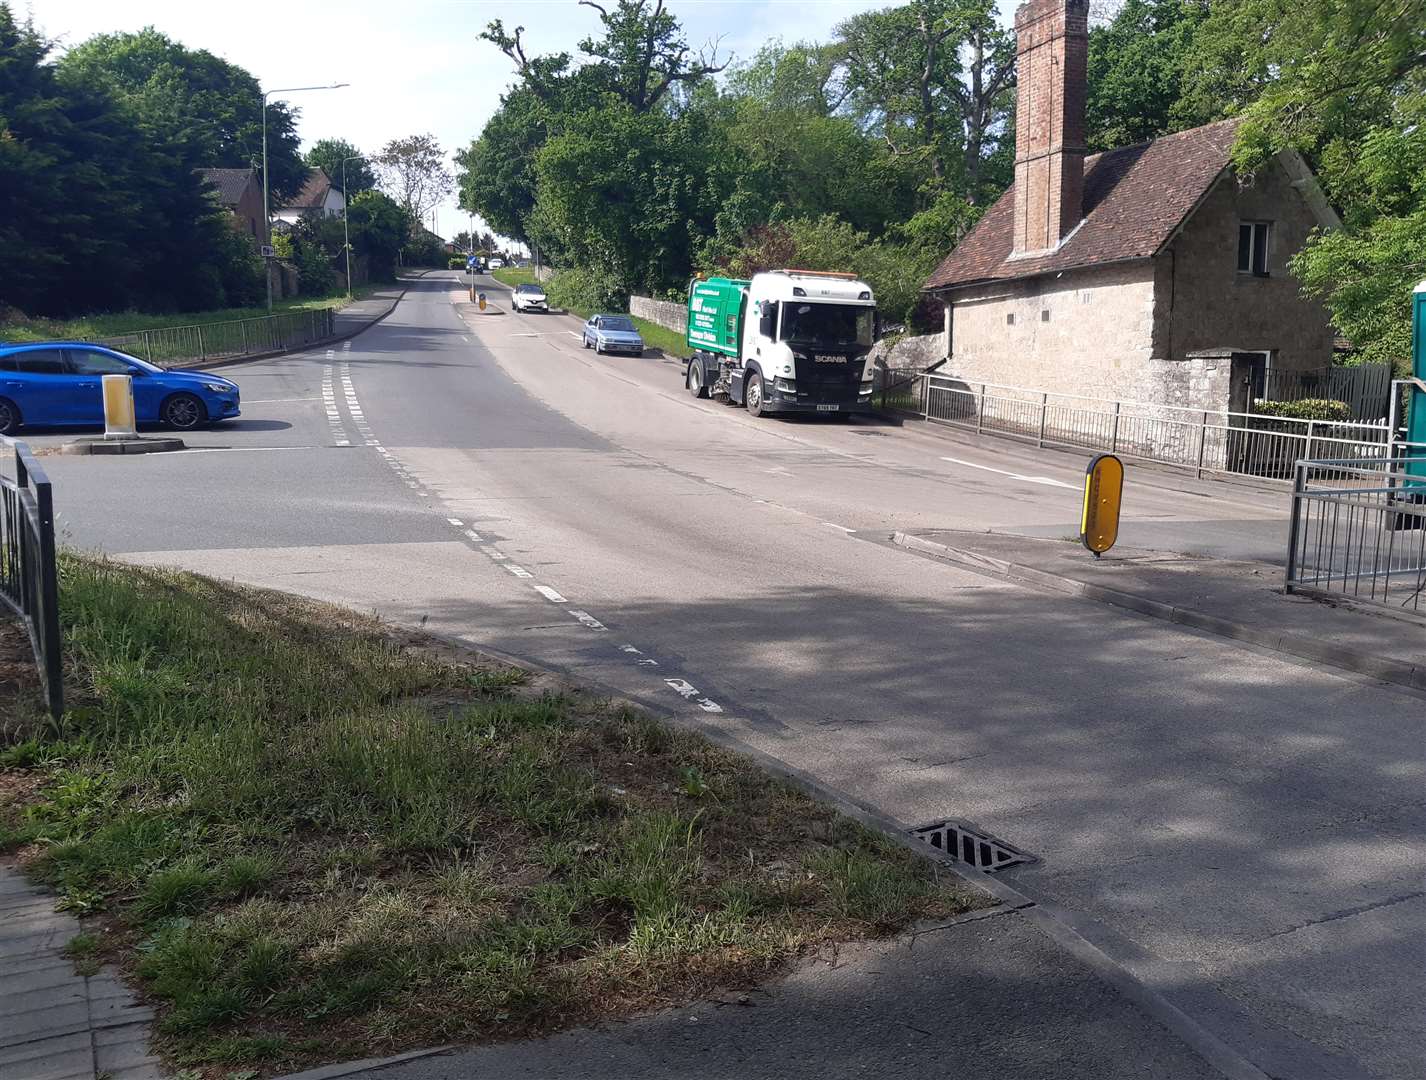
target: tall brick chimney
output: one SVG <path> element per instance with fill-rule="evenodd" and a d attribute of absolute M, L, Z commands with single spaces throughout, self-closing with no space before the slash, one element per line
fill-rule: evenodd
<path fill-rule="evenodd" d="M 1052 249 L 1079 224 L 1082 212 L 1085 145 L 1085 106 L 1087 89 L 1088 0 L 1030 0 L 1018 8 L 1015 19 L 1017 42 L 1016 193 L 1013 255 Z"/>

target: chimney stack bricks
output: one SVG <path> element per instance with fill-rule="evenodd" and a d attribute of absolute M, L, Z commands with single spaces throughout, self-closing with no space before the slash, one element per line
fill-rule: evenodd
<path fill-rule="evenodd" d="M 1018 83 L 1016 129 L 1014 255 L 1051 251 L 1080 223 L 1083 203 L 1087 80 L 1088 0 L 1031 0 L 1018 8 L 1015 19 Z"/>

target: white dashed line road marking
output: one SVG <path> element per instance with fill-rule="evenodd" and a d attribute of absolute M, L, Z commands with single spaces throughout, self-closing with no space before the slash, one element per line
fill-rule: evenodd
<path fill-rule="evenodd" d="M 337 406 L 333 378 L 333 367 L 327 364 L 324 368 L 321 390 L 321 395 L 330 433 L 336 446 L 349 446 L 351 441 L 347 438 Z"/>
<path fill-rule="evenodd" d="M 825 526 L 838 530 L 846 534 L 851 535 L 855 534 L 856 530 L 851 529 L 831 522 L 824 522 L 819 523 Z"/>
<path fill-rule="evenodd" d="M 659 666 L 657 661 L 649 658 L 645 658 L 636 661 L 636 664 L 643 666 Z"/>
<path fill-rule="evenodd" d="M 571 615 L 577 619 L 580 623 L 593 630 L 600 632 L 605 632 L 608 628 L 588 613 L 581 610 L 573 609 L 568 609 Z"/>
<path fill-rule="evenodd" d="M 664 679 L 666 684 L 681 696 L 687 699 L 691 699 L 699 695 L 699 691 L 685 680 L 674 678 Z"/>
<path fill-rule="evenodd" d="M 448 518 L 447 521 L 452 525 L 458 527 L 462 527 L 463 523 L 460 519 L 452 518 Z"/>
<path fill-rule="evenodd" d="M 554 603 L 560 604 L 567 603 L 566 598 L 549 586 L 539 585 L 535 585 L 534 589 L 547 599 Z"/>
<path fill-rule="evenodd" d="M 1069 489 L 1076 491 L 1080 490 L 1079 486 L 1047 477 L 1025 475 L 951 457 L 942 456 L 941 460 L 1003 475 L 1015 480 L 1032 483 Z"/>
<path fill-rule="evenodd" d="M 722 713 L 723 709 L 720 705 L 708 698 L 701 698 L 698 702 L 699 707 L 707 712 L 714 713 Z"/>
<path fill-rule="evenodd" d="M 533 578 L 534 575 L 524 568 L 516 564 L 506 562 L 503 564 L 505 569 L 517 577 L 526 579 Z"/>
<path fill-rule="evenodd" d="M 483 543 L 484 541 L 482 536 L 473 530 L 466 530 L 465 535 L 472 541 L 478 544 Z"/>

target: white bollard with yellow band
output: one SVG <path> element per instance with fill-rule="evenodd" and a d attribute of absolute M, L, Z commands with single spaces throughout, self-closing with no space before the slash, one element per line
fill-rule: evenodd
<path fill-rule="evenodd" d="M 137 436 L 131 377 L 127 375 L 108 374 L 102 376 L 102 385 L 106 439 L 133 439 Z"/>

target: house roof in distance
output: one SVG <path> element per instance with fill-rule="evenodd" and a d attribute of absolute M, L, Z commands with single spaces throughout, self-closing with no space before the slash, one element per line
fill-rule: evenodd
<path fill-rule="evenodd" d="M 198 170 L 204 180 L 216 190 L 220 202 L 226 206 L 236 206 L 247 186 L 254 179 L 255 169 L 249 168 L 206 168 Z"/>
<path fill-rule="evenodd" d="M 322 168 L 312 168 L 302 188 L 294 198 L 285 204 L 285 208 L 306 210 L 323 208 L 328 193 L 333 187 L 332 180 Z"/>
<path fill-rule="evenodd" d="M 1152 256 L 1163 246 L 1212 186 L 1227 165 L 1238 122 L 1230 119 L 1085 158 L 1083 218 L 1055 251 L 1012 259 L 1016 186 L 1012 185 L 930 276 L 923 288 L 934 290 L 981 282 L 1013 279 Z"/>

